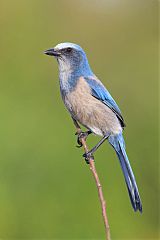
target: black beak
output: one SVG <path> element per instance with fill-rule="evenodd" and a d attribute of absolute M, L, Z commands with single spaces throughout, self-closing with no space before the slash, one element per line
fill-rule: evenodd
<path fill-rule="evenodd" d="M 59 51 L 58 53 L 58 50 L 53 49 L 49 49 L 45 51 L 44 50 L 44 54 L 51 56 L 60 56 L 61 55 Z"/>

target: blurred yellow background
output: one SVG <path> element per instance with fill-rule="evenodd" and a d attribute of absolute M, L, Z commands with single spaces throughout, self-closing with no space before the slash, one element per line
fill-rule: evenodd
<path fill-rule="evenodd" d="M 43 51 L 54 46 L 58 43 L 67 41 L 76 43 L 82 46 L 86 52 L 90 63 L 93 70 L 106 86 L 120 107 L 127 125 L 124 134 L 126 142 L 128 155 L 136 177 L 143 204 L 143 214 L 135 213 L 132 209 L 118 160 L 113 150 L 109 144 L 104 144 L 95 155 L 97 168 L 103 187 L 111 231 L 112 239 L 158 239 L 158 216 L 159 212 L 158 203 L 158 112 L 158 28 L 158 0 L 93 0 L 69 1 L 61 0 L 57 1 L 49 0 L 0 0 L 0 27 L 1 31 L 0 44 L 0 107 L 1 111 L 0 124 L 0 147 L 1 151 L 0 170 L 0 239 L 9 239 L 105 239 L 100 206 L 97 195 L 97 190 L 89 168 L 82 157 L 83 151 L 75 147 L 76 143 L 75 130 L 69 115 L 65 109 L 59 93 L 58 70 L 57 61 L 44 55 Z M 88 142 L 91 148 L 100 138 L 90 135 Z"/>

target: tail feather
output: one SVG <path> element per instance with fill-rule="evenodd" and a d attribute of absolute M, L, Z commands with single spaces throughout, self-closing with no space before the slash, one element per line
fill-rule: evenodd
<path fill-rule="evenodd" d="M 124 140 L 122 134 L 117 134 L 119 135 L 110 135 L 108 139 L 110 143 L 113 147 L 114 148 L 119 159 L 120 163 L 124 176 L 128 191 L 131 202 L 132 205 L 135 211 L 140 210 L 138 211 L 142 212 L 142 205 L 135 178 L 131 167 L 125 150 L 125 145 Z"/>

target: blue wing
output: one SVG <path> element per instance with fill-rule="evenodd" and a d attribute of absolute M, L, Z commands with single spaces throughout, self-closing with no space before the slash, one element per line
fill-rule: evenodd
<path fill-rule="evenodd" d="M 85 79 L 89 85 L 92 91 L 92 96 L 93 96 L 102 102 L 112 110 L 116 115 L 120 122 L 122 127 L 124 128 L 125 126 L 124 120 L 122 116 L 121 112 L 118 106 L 110 94 L 104 86 L 97 81 L 92 78 L 93 79 L 84 77 L 86 78 Z"/>

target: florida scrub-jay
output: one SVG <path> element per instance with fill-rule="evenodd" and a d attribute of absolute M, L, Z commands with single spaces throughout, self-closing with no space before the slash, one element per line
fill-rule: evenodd
<path fill-rule="evenodd" d="M 103 137 L 101 141 L 88 153 L 85 156 L 86 159 L 93 154 L 98 147 L 107 139 L 116 152 L 123 172 L 129 195 L 134 210 L 142 212 L 142 206 L 135 178 L 126 153 L 124 140 L 122 134 L 123 129 L 125 125 L 121 112 L 115 101 L 99 79 L 95 76 L 90 67 L 84 50 L 78 45 L 71 43 L 60 43 L 54 48 L 45 51 L 45 54 L 53 56 L 57 59 L 59 68 L 60 89 L 62 98 L 64 103 L 76 124 L 80 123 L 89 130 L 87 134 L 92 133 Z"/>

